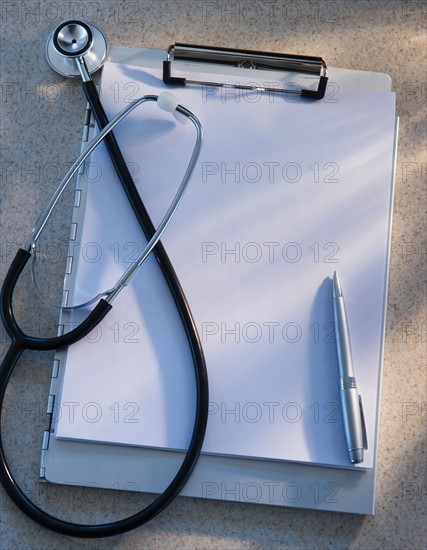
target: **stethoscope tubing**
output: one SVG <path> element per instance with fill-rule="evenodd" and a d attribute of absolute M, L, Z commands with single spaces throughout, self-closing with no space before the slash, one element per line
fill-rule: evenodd
<path fill-rule="evenodd" d="M 9 467 L 3 446 L 2 435 L 0 430 L 0 480 L 7 493 L 19 508 L 35 521 L 54 531 L 71 536 L 93 538 L 117 535 L 140 526 L 149 521 L 167 507 L 179 493 L 191 475 L 201 451 L 205 433 L 208 413 L 208 383 L 206 367 L 195 361 L 196 393 L 196 411 L 193 432 L 188 450 L 178 472 L 165 491 L 148 506 L 136 514 L 125 519 L 110 523 L 98 525 L 75 524 L 55 517 L 38 507 L 22 490 L 16 481 Z M 78 341 L 89 333 L 109 312 L 112 306 L 102 299 L 88 317 L 72 331 L 64 335 L 51 338 L 33 338 L 24 334 L 16 322 L 12 307 L 13 292 L 20 275 L 31 256 L 30 252 L 19 249 L 13 261 L 3 284 L 0 300 L 2 319 L 6 329 L 12 341 L 11 345 L 0 367 L 0 403 L 3 403 L 9 380 L 22 353 L 26 349 L 45 351 L 57 349 L 62 346 L 67 346 Z M 0 423 L 2 412 L 0 406 Z"/>
<path fill-rule="evenodd" d="M 140 526 L 149 521 L 167 507 L 179 493 L 189 478 L 195 466 L 201 450 L 204 438 L 208 413 L 208 383 L 206 367 L 195 361 L 196 395 L 196 409 L 194 426 L 189 447 L 179 470 L 165 491 L 148 506 L 139 512 L 125 519 L 105 524 L 95 525 L 78 524 L 59 519 L 38 507 L 22 490 L 16 481 L 9 467 L 3 446 L 2 434 L 0 429 L 0 481 L 10 497 L 21 510 L 35 521 L 49 529 L 69 536 L 93 538 L 104 537 L 120 534 Z M 85 336 L 106 316 L 112 306 L 102 299 L 88 317 L 74 330 L 64 335 L 52 338 L 33 338 L 24 334 L 16 322 L 12 307 L 13 292 L 20 275 L 31 255 L 29 251 L 19 249 L 10 267 L 1 291 L 0 302 L 3 323 L 12 341 L 11 345 L 0 366 L 0 403 L 3 403 L 8 383 L 19 358 L 25 349 L 44 351 L 52 350 L 76 342 Z M 0 424 L 2 410 L 0 406 Z"/>
<path fill-rule="evenodd" d="M 154 252 L 178 309 L 191 348 L 196 382 L 196 410 L 193 430 L 189 446 L 179 470 L 164 492 L 147 507 L 132 516 L 115 522 L 97 525 L 77 524 L 60 519 L 47 513 L 30 500 L 17 483 L 8 465 L 4 450 L 0 430 L 0 480 L 9 496 L 21 510 L 38 523 L 54 531 L 71 536 L 89 538 L 112 536 L 131 530 L 148 522 L 170 504 L 179 493 L 189 478 L 195 466 L 201 450 L 205 435 L 208 415 L 208 380 L 205 359 L 199 334 L 186 298 L 166 251 L 161 243 L 157 242 Z M 24 349 L 44 351 L 57 349 L 76 342 L 88 334 L 105 316 L 113 306 L 102 298 L 95 308 L 80 325 L 68 333 L 52 338 L 36 338 L 28 336 L 20 329 L 13 314 L 12 303 L 13 292 L 17 281 L 31 255 L 29 250 L 20 249 L 12 263 L 3 285 L 0 297 L 0 308 L 3 322 L 12 342 L 10 347 L 0 366 L 0 423 L 1 421 L 1 407 L 10 377 Z M 149 240 L 153 239 L 156 230 L 140 197 L 113 133 L 108 133 L 105 137 L 107 148 L 117 173 L 143 231 Z M 83 83 L 84 92 L 99 127 L 102 131 L 109 123 L 99 98 L 95 85 L 91 79 Z"/>
<path fill-rule="evenodd" d="M 78 524 L 59 519 L 38 507 L 23 491 L 15 479 L 9 467 L 3 446 L 2 438 L 0 430 L 0 480 L 8 495 L 21 510 L 32 519 L 44 527 L 64 535 L 86 538 L 98 538 L 118 535 L 138 527 L 148 522 L 162 511 L 178 496 L 191 474 L 195 466 L 201 450 L 204 438 L 208 408 L 207 392 L 208 388 L 207 372 L 202 369 L 196 368 L 196 411 L 194 427 L 188 450 L 179 470 L 164 492 L 148 506 L 139 512 L 127 518 L 110 523 L 95 525 Z M 25 348 L 16 342 L 9 348 L 0 370 L 0 404 L 4 401 L 7 386 L 17 361 Z"/>

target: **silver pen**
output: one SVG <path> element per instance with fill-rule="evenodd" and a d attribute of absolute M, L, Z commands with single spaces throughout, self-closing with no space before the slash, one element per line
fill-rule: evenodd
<path fill-rule="evenodd" d="M 361 397 L 358 393 L 354 374 L 350 338 L 345 305 L 341 286 L 336 271 L 334 271 L 333 280 L 333 307 L 339 371 L 339 386 L 340 400 L 348 455 L 351 463 L 362 463 L 364 459 L 364 452 L 367 448 L 366 430 Z"/>

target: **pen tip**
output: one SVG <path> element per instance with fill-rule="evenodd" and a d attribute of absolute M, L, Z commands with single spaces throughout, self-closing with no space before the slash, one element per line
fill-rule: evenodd
<path fill-rule="evenodd" d="M 338 276 L 338 275 L 336 271 L 334 271 L 333 278 L 333 298 L 342 296 L 342 291 Z"/>

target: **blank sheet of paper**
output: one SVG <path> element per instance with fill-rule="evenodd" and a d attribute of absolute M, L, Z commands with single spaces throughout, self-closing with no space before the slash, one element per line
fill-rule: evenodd
<path fill-rule="evenodd" d="M 362 468 L 373 467 L 380 385 L 393 183 L 394 93 L 342 92 L 330 101 L 291 100 L 278 95 L 186 87 L 172 91 L 200 118 L 204 129 L 204 146 L 186 195 L 162 240 L 171 258 L 193 312 L 202 340 L 208 368 L 210 391 L 209 420 L 203 451 L 207 453 L 284 460 L 349 467 L 339 402 L 337 361 L 334 337 L 331 278 L 334 270 L 339 273 L 346 302 L 356 378 L 363 399 L 369 446 Z M 190 440 L 195 408 L 195 386 L 191 354 L 173 301 L 154 258 L 150 257 L 132 282 L 118 297 L 110 314 L 89 337 L 68 350 L 55 435 L 60 438 L 186 450 Z M 146 244 L 103 145 L 93 153 L 83 176 L 89 181 L 87 196 L 83 196 L 84 219 L 75 248 L 73 269 L 74 303 L 83 302 L 111 286 Z M 171 115 L 160 111 L 154 103 L 139 107 L 117 127 L 116 135 L 142 197 L 155 224 L 160 222 L 185 172 L 196 136 L 192 125 L 179 125 Z M 165 90 L 159 71 L 107 63 L 103 71 L 102 100 L 110 118 L 136 97 Z"/>

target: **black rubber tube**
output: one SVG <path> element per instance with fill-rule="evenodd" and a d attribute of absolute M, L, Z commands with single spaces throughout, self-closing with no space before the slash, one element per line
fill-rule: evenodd
<path fill-rule="evenodd" d="M 77 327 L 63 335 L 49 338 L 39 338 L 26 335 L 21 329 L 18 324 L 13 313 L 12 302 L 14 290 L 19 277 L 28 261 L 31 256 L 29 252 L 23 249 L 19 249 L 8 271 L 2 287 L 0 300 L 1 308 L 1 315 L 5 328 L 12 340 L 13 344 L 23 349 L 31 349 L 37 351 L 48 351 L 71 345 L 84 338 L 100 323 L 107 313 L 111 310 L 112 306 L 102 298 L 93 310 Z"/>
<path fill-rule="evenodd" d="M 208 415 L 208 381 L 205 360 L 199 335 L 187 301 L 172 265 L 163 246 L 160 242 L 156 246 L 154 252 L 179 312 L 191 348 L 196 380 L 196 411 L 193 431 L 189 447 L 179 470 L 165 491 L 143 510 L 127 518 L 110 523 L 97 525 L 76 524 L 59 519 L 49 514 L 34 504 L 21 489 L 14 478 L 7 463 L 0 434 L 0 479 L 6 491 L 18 507 L 31 518 L 45 527 L 68 536 L 94 538 L 118 535 L 147 523 L 168 506 L 181 491 L 191 474 L 199 457 L 205 435 Z M 15 366 L 24 349 L 54 349 L 58 347 L 58 338 L 45 339 L 36 339 L 26 336 L 17 325 L 12 309 L 12 296 L 14 287 L 19 276 L 29 257 L 29 253 L 21 250 L 7 275 L 0 299 L 3 321 L 8 332 L 12 339 L 12 344 L 4 359 L 0 368 L 0 423 L 1 421 L 1 408 L 9 380 Z M 136 188 L 113 134 L 109 133 L 105 139 L 110 155 L 124 189 L 142 229 L 148 240 L 154 234 L 155 229 Z M 108 122 L 94 83 L 91 81 L 82 83 L 85 93 L 98 124 L 102 130 Z M 91 315 L 91 321 L 96 321 L 94 313 L 98 310 L 100 321 L 112 307 L 102 299 Z M 61 340 L 61 345 L 68 345 L 66 338 Z M 45 341 L 49 344 L 43 347 Z M 65 337 L 71 336 L 69 332 Z"/>
<path fill-rule="evenodd" d="M 159 240 L 153 252 L 165 278 L 181 318 L 192 351 L 193 359 L 205 373 L 207 377 L 205 360 L 202 345 L 192 313 L 185 295 L 175 271 L 163 244 Z M 148 240 L 155 234 L 155 228 L 136 187 L 114 135 L 111 131 L 105 138 L 106 145 L 120 181 L 142 230 Z M 109 123 L 101 102 L 94 81 L 83 82 L 83 88 L 87 99 L 98 126 L 102 129 Z"/>

